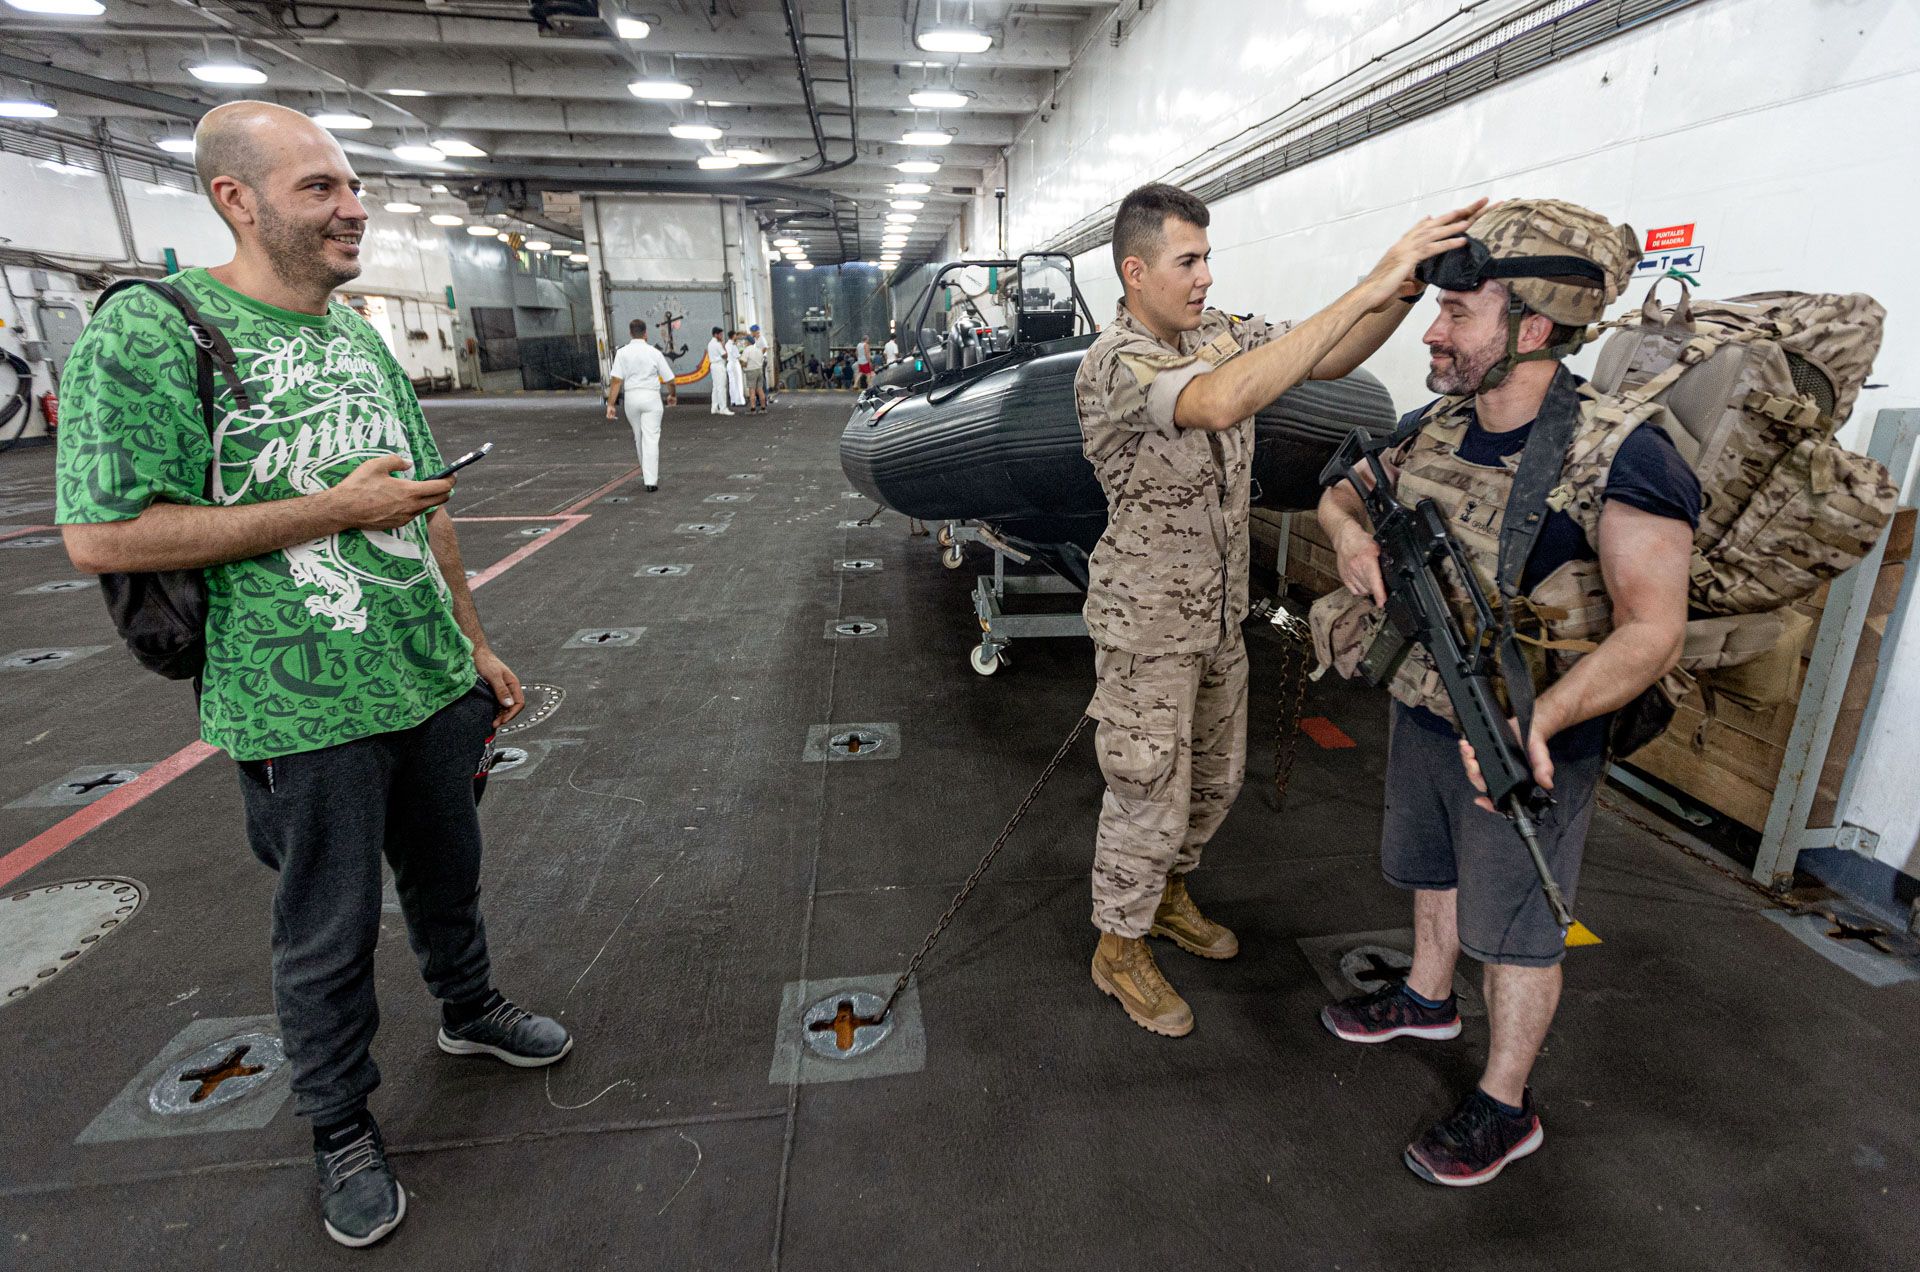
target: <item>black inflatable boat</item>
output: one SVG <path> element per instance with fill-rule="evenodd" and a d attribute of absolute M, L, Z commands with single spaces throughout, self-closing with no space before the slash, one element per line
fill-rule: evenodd
<path fill-rule="evenodd" d="M 882 505 L 921 521 L 979 522 L 1084 588 L 1087 556 L 1106 526 L 1106 503 L 1092 467 L 1084 457 L 1072 393 L 1074 377 L 1093 333 L 1023 342 L 1022 330 L 1052 335 L 1060 327 L 1034 321 L 1031 309 L 1018 312 L 1002 351 L 973 332 L 921 340 L 921 363 L 933 362 L 936 370 L 913 372 L 911 361 L 861 397 L 840 439 L 841 466 L 853 486 Z M 1340 381 L 1306 382 L 1256 414 L 1254 506 L 1287 510 L 1311 509 L 1319 499 L 1318 473 L 1355 426 L 1385 434 L 1396 419 L 1390 395 L 1375 377 L 1360 370 Z"/>

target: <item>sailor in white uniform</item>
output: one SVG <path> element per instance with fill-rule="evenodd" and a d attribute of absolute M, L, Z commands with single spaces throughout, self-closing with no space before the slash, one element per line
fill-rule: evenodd
<path fill-rule="evenodd" d="M 664 355 L 646 340 L 647 325 L 637 318 L 629 323 L 631 341 L 616 352 L 610 371 L 607 398 L 607 419 L 617 419 L 614 403 L 624 390 L 626 416 L 633 432 L 642 470 L 645 489 L 650 492 L 658 490 L 660 437 L 664 410 L 662 394 L 664 388 L 667 404 L 678 403 L 674 369 Z"/>

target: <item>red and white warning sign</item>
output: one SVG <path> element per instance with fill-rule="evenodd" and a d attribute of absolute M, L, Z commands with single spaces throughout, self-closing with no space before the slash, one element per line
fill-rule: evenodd
<path fill-rule="evenodd" d="M 1680 225 L 1658 228 L 1648 231 L 1645 243 L 1645 250 L 1648 254 L 1691 246 L 1693 242 L 1695 223 L 1686 223 Z"/>

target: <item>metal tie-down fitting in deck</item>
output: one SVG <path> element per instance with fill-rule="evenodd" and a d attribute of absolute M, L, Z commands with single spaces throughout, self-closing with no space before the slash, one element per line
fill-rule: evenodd
<path fill-rule="evenodd" d="M 249 1033 L 204 1048 L 171 1067 L 149 1091 L 148 1105 L 155 1114 L 174 1115 L 196 1112 L 228 1104 L 265 1085 L 286 1060 L 280 1039 L 268 1033 Z"/>
<path fill-rule="evenodd" d="M 863 990 L 833 994 L 816 1002 L 805 1011 L 802 1021 L 803 1035 L 808 1049 L 816 1055 L 832 1060 L 848 1060 L 870 1053 L 891 1034 L 892 1016 L 884 1013 L 886 1002 L 881 996 Z"/>

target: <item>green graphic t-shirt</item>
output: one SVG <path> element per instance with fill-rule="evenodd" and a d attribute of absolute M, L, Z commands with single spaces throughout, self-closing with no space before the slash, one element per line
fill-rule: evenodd
<path fill-rule="evenodd" d="M 85 327 L 63 375 L 57 474 L 57 519 L 62 523 L 101 523 L 135 518 L 151 503 L 240 505 L 317 493 L 335 486 L 363 461 L 386 453 L 411 457 L 413 476 L 435 471 L 442 462 L 409 382 L 376 332 L 348 308 L 333 303 L 325 317 L 282 310 L 242 295 L 195 268 L 170 279 L 228 339 L 255 407 L 243 413 L 218 377 L 214 439 L 200 415 L 194 347 L 179 312 L 151 290 L 135 289 L 112 299 Z M 203 739 L 242 760 L 284 756 L 414 726 L 473 687 L 476 677 L 469 642 L 453 620 L 448 591 L 432 556 L 423 516 L 394 531 L 346 531 L 205 571 L 211 600 L 201 719 Z M 202 492 L 217 439 L 212 501 Z"/>

